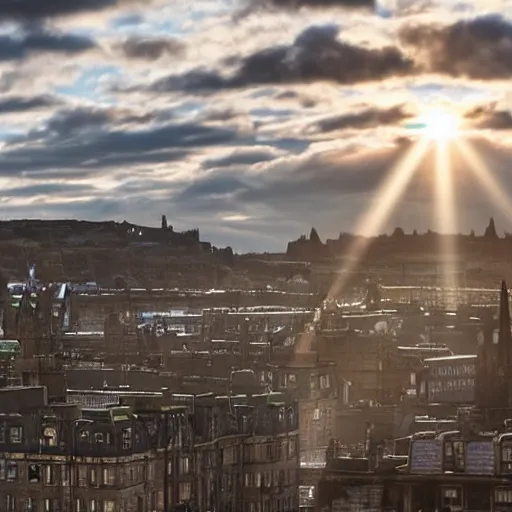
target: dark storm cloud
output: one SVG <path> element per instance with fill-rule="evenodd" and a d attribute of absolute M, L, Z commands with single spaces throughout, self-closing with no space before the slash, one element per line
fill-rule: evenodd
<path fill-rule="evenodd" d="M 388 47 L 373 49 L 355 46 L 338 40 L 338 28 L 334 26 L 313 26 L 302 32 L 296 39 L 292 45 L 272 47 L 254 53 L 244 58 L 232 57 L 237 69 L 233 76 L 226 78 L 216 71 L 197 69 L 181 75 L 171 75 L 159 80 L 150 86 L 151 90 L 157 92 L 182 91 L 197 93 L 204 93 L 222 89 L 271 84 L 287 84 L 320 81 L 333 81 L 338 83 L 347 84 L 383 79 L 393 76 L 409 74 L 413 68 L 413 63 L 396 48 Z"/>
<path fill-rule="evenodd" d="M 25 97 L 18 96 L 4 97 L 0 99 L 0 114 L 13 113 L 19 113 L 34 110 L 49 108 L 57 106 L 63 103 L 58 99 L 48 95 L 41 95 L 43 96 Z"/>
<path fill-rule="evenodd" d="M 81 175 L 86 171 L 110 167 L 117 167 L 170 162 L 184 158 L 192 150 L 213 145 L 236 144 L 238 135 L 234 130 L 204 126 L 199 124 L 185 123 L 148 128 L 143 130 L 130 130 L 114 129 L 92 130 L 86 133 L 81 132 L 78 137 L 69 137 L 65 134 L 59 134 L 46 129 L 5 145 L 0 155 L 0 174 L 4 175 L 23 172 L 39 177 L 57 170 L 55 176 L 59 176 L 59 170 L 67 170 L 68 176 Z M 97 122 L 103 122 L 98 116 Z"/>
<path fill-rule="evenodd" d="M 502 130 L 512 130 L 512 113 L 508 110 L 501 108 L 496 104 L 490 104 L 486 105 L 483 105 L 476 107 L 465 114 L 465 118 L 468 120 L 472 127 L 481 129 Z"/>
<path fill-rule="evenodd" d="M 500 15 L 493 14 L 459 21 L 451 25 L 434 24 L 430 25 L 408 25 L 399 32 L 400 41 L 416 53 L 415 57 L 422 63 L 426 71 L 441 73 L 453 76 L 461 76 L 478 79 L 504 79 L 512 76 L 512 24 Z"/>
<path fill-rule="evenodd" d="M 65 136 L 74 134 L 75 132 L 89 127 L 96 128 L 106 124 L 110 121 L 113 116 L 110 110 L 104 109 L 79 107 L 74 109 L 66 109 L 58 112 L 49 119 L 46 125 L 46 131 Z"/>
<path fill-rule="evenodd" d="M 119 45 L 121 50 L 126 57 L 133 59 L 149 60 L 151 61 L 156 60 L 164 56 L 182 56 L 185 50 L 185 45 L 179 40 L 171 38 L 153 38 L 131 37 Z"/>
<path fill-rule="evenodd" d="M 0 36 L 0 61 L 19 60 L 26 58 L 30 54 L 44 52 L 66 54 L 72 55 L 84 52 L 92 49 L 96 47 L 96 43 L 88 37 L 69 34 L 64 34 L 49 30 L 39 26 L 37 27 L 31 27 L 30 31 L 18 37 L 10 36 Z"/>
<path fill-rule="evenodd" d="M 12 19 L 17 20 L 38 19 L 64 15 L 68 15 L 91 11 L 97 11 L 113 7 L 138 3 L 134 0 L 2 0 L 0 3 L 0 19 Z M 148 3 L 140 1 L 139 4 Z"/>
<path fill-rule="evenodd" d="M 383 125 L 390 125 L 398 123 L 409 117 L 409 116 L 402 106 L 396 106 L 388 109 L 368 108 L 359 112 L 355 113 L 333 116 L 325 118 L 315 123 L 314 127 L 319 131 L 324 132 L 348 129 L 365 129 L 377 127 Z"/>

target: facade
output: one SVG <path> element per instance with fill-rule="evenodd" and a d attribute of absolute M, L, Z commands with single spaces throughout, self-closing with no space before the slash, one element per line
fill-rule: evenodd
<path fill-rule="evenodd" d="M 298 479 L 299 461 L 297 404 L 287 400 L 283 394 L 273 393 L 251 396 L 215 397 L 211 395 L 197 396 L 195 406 L 196 435 L 195 442 L 197 481 L 197 510 L 216 510 L 230 512 L 246 511 L 251 512 L 289 512 L 298 510 Z"/>
<path fill-rule="evenodd" d="M 125 396 L 120 406 L 84 408 L 76 404 L 49 404 L 45 387 L 21 388 L 0 389 L 0 510 L 7 512 L 153 512 L 184 510 L 290 512 L 297 509 L 298 459 L 297 406 L 278 395 L 269 395 L 226 397 L 181 395 L 149 396 Z"/>
<path fill-rule="evenodd" d="M 477 369 L 477 355 L 458 355 L 456 356 L 450 356 L 425 359 L 426 368 L 423 372 L 423 378 L 420 379 L 419 386 L 419 397 L 430 403 L 459 404 L 473 404 L 475 401 L 475 381 Z"/>

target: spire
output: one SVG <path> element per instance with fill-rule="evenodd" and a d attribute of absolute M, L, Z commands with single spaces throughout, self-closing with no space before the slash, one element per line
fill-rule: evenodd
<path fill-rule="evenodd" d="M 512 340 L 510 320 L 509 301 L 507 287 L 505 281 L 502 281 L 500 296 L 499 325 L 498 360 L 498 371 L 502 381 L 502 388 L 505 396 L 501 399 L 504 406 L 510 406 L 512 397 L 512 388 L 510 380 L 511 372 L 511 362 Z"/>
<path fill-rule="evenodd" d="M 512 338 L 510 326 L 510 316 L 508 292 L 505 280 L 503 280 L 501 284 L 499 317 L 499 348 L 500 358 L 502 362 L 508 365 L 509 361 L 509 354 L 512 347 Z"/>

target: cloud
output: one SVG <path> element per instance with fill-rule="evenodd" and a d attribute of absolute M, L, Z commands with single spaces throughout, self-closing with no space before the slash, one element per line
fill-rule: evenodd
<path fill-rule="evenodd" d="M 0 114 L 25 112 L 29 111 L 49 108 L 58 106 L 63 102 L 55 97 L 48 95 L 39 95 L 41 96 L 28 97 L 14 96 L 0 98 Z"/>
<path fill-rule="evenodd" d="M 351 129 L 363 129 L 374 128 L 383 125 L 388 125 L 395 124 L 408 118 L 409 115 L 402 106 L 395 106 L 387 109 L 375 108 L 367 108 L 358 112 L 353 113 L 326 117 L 316 122 L 313 126 L 316 130 L 324 133 L 338 130 Z"/>
<path fill-rule="evenodd" d="M 71 55 L 85 52 L 96 47 L 95 41 L 88 37 L 77 35 L 60 33 L 38 25 L 31 25 L 28 32 L 23 33 L 19 36 L 0 36 L 0 61 L 19 60 L 23 59 L 32 54 L 45 52 Z"/>
<path fill-rule="evenodd" d="M 262 85 L 304 83 L 318 81 L 332 81 L 343 84 L 354 84 L 360 82 L 373 81 L 412 73 L 414 63 L 406 57 L 396 48 L 390 46 L 382 48 L 364 48 L 338 40 L 338 26 L 312 26 L 303 31 L 291 45 L 275 46 L 254 53 L 246 57 L 240 58 L 236 56 L 228 60 L 238 68 L 231 77 L 224 77 L 217 71 L 198 68 L 180 75 L 171 75 L 158 80 L 148 87 L 151 91 L 162 92 L 185 91 L 189 93 L 201 93 L 230 88 L 238 88 Z"/>
<path fill-rule="evenodd" d="M 192 123 L 179 123 L 145 127 L 144 129 L 127 129 L 123 127 L 113 128 L 108 124 L 114 113 L 96 110 L 79 109 L 61 112 L 52 117 L 42 129 L 33 131 L 26 136 L 13 139 L 5 145 L 0 153 L 0 175 L 21 173 L 37 175 L 56 173 L 57 177 L 60 170 L 70 170 L 68 174 L 63 173 L 63 177 L 76 176 L 99 169 L 113 168 L 127 166 L 168 163 L 182 159 L 193 149 L 225 144 L 237 144 L 239 135 L 235 130 Z"/>
<path fill-rule="evenodd" d="M 465 118 L 469 120 L 474 128 L 480 129 L 501 130 L 512 130 L 512 116 L 511 111 L 500 108 L 497 104 L 493 104 L 485 105 L 476 107 L 465 114 Z"/>
<path fill-rule="evenodd" d="M 263 148 L 239 150 L 220 158 L 208 159 L 202 162 L 202 166 L 204 169 L 228 167 L 243 165 L 252 165 L 258 163 L 272 161 L 283 153 L 274 149 L 261 147 Z"/>
<path fill-rule="evenodd" d="M 35 19 L 74 14 L 91 11 L 97 11 L 109 8 L 136 3 L 134 0 L 33 0 L 3 0 L 0 4 L 0 18 L 5 19 L 23 20 L 30 19 Z"/>
<path fill-rule="evenodd" d="M 339 7 L 352 9 L 365 8 L 373 9 L 375 6 L 375 0 L 253 0 L 252 7 L 268 7 L 270 6 L 282 9 L 298 9 L 304 7 L 320 8 Z"/>
<path fill-rule="evenodd" d="M 415 57 L 423 66 L 425 71 L 446 74 L 452 76 L 479 79 L 504 79 L 512 77 L 512 24 L 500 15 L 493 14 L 460 21 L 450 25 L 434 24 L 427 25 L 423 24 L 407 25 L 400 30 L 399 35 L 401 42 L 409 47 L 415 53 Z"/>
<path fill-rule="evenodd" d="M 183 56 L 185 49 L 185 45 L 179 40 L 172 38 L 153 38 L 131 37 L 121 43 L 120 48 L 125 56 L 132 59 L 139 59 L 153 61 L 165 56 L 172 56 L 179 57 Z"/>

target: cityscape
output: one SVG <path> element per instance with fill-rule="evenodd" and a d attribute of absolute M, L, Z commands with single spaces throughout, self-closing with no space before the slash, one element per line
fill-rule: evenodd
<path fill-rule="evenodd" d="M 33 511 L 83 512 L 244 511 L 258 512 L 459 510 L 505 510 L 512 492 L 509 481 L 512 438 L 511 340 L 509 294 L 505 281 L 495 287 L 480 260 L 480 284 L 467 274 L 455 289 L 443 289 L 443 266 L 424 260 L 376 269 L 370 255 L 354 267 L 344 297 L 329 298 L 330 278 L 325 280 L 326 266 L 340 264 L 326 253 L 316 230 L 288 245 L 288 253 L 253 266 L 235 288 L 233 275 L 211 270 L 222 266 L 247 267 L 246 257 L 201 241 L 199 232 L 174 233 L 163 217 L 160 229 L 125 224 L 65 222 L 77 232 L 64 231 L 62 222 L 27 221 L 3 223 L 5 253 L 19 249 L 19 232 L 37 244 L 32 253 L 25 248 L 25 274 L 16 274 L 23 265 L 18 257 L 5 261 L 6 271 L 20 279 L 2 278 L 2 338 L 0 342 L 0 501 L 8 512 Z M 87 281 L 96 266 L 95 253 L 104 254 L 100 244 L 90 244 L 89 237 L 111 231 L 110 251 L 141 251 L 138 239 L 141 232 L 148 263 L 152 252 L 170 255 L 185 249 L 195 263 L 182 262 L 181 268 L 202 269 L 204 283 L 217 281 L 218 288 L 163 287 L 153 281 L 127 283 L 135 276 L 116 274 L 100 282 Z M 68 233 L 58 244 L 61 253 L 88 254 L 82 280 L 63 279 L 76 273 L 76 262 L 64 257 L 50 265 L 45 240 L 55 240 L 53 232 Z M 469 235 L 472 244 L 490 247 L 509 242 L 498 235 L 492 218 L 483 236 Z M 394 232 L 387 245 L 427 235 Z M 319 250 L 316 258 L 291 259 L 299 249 L 311 255 L 311 245 Z M 7 225 L 17 236 L 9 239 Z M 381 236 L 369 244 L 383 244 Z"/>
<path fill-rule="evenodd" d="M 0 465 L 0 512 L 512 512 L 512 179 L 512 95 L 512 0 L 0 0 Z"/>

